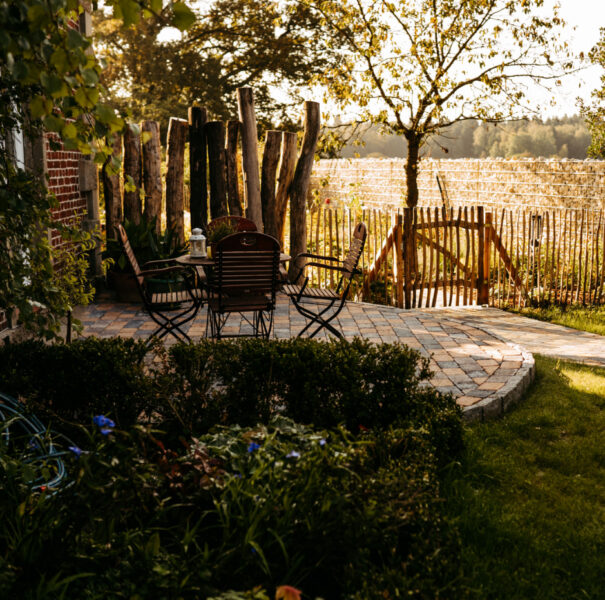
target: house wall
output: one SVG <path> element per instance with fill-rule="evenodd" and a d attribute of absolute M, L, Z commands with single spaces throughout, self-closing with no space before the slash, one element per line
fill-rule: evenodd
<path fill-rule="evenodd" d="M 88 184 L 85 191 L 81 183 L 81 164 L 83 156 L 80 152 L 64 150 L 57 135 L 52 133 L 46 133 L 41 140 L 26 141 L 27 148 L 22 152 L 26 168 L 46 174 L 48 178 L 47 183 L 49 191 L 57 197 L 58 207 L 52 211 L 53 217 L 56 221 L 66 224 L 70 224 L 76 221 L 83 221 L 85 227 L 92 227 L 95 223 L 90 223 L 96 197 L 92 198 L 90 193 L 97 188 Z M 86 35 L 91 35 L 90 14 L 86 12 L 81 15 L 80 19 L 74 19 L 69 22 L 69 26 L 74 29 L 78 29 Z M 48 233 L 53 247 L 58 247 L 62 242 L 60 235 L 54 230 Z M 4 313 L 0 311 L 0 334 L 8 328 L 9 324 Z M 58 149 L 51 149 L 51 139 L 60 145 Z"/>

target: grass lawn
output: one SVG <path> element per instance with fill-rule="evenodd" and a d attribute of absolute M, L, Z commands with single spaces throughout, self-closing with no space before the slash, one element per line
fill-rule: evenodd
<path fill-rule="evenodd" d="M 586 331 L 602 335 L 605 335 L 605 307 L 601 306 L 588 307 L 578 306 L 562 307 L 553 305 L 548 307 L 541 308 L 529 307 L 512 311 L 524 316 L 554 323 L 580 330 Z"/>
<path fill-rule="evenodd" d="M 462 539 L 461 565 L 465 585 L 473 598 L 522 599 L 590 599 L 605 598 L 605 370 L 537 357 L 537 373 L 535 383 L 521 404 L 501 420 L 468 426 L 466 430 L 467 456 L 465 462 L 447 477 L 444 490 L 448 515 L 460 528 Z"/>

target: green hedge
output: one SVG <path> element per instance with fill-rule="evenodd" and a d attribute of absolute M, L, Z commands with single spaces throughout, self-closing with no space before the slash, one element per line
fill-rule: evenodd
<path fill-rule="evenodd" d="M 342 340 L 325 342 L 303 339 L 271 341 L 252 339 L 214 343 L 206 340 L 196 344 L 177 344 L 171 348 L 165 378 L 171 401 L 158 406 L 164 426 L 191 433 L 207 430 L 217 424 L 253 425 L 259 422 L 267 422 L 275 413 L 287 416 L 298 422 L 328 428 L 343 424 L 352 432 L 392 426 L 417 428 L 423 430 L 433 442 L 441 462 L 450 462 L 462 449 L 461 413 L 453 398 L 423 384 L 429 376 L 428 362 L 415 351 L 399 344 L 376 344 L 357 338 L 351 342 Z"/>
<path fill-rule="evenodd" d="M 126 428 L 141 419 L 151 419 L 156 427 L 164 431 L 170 443 L 206 432 L 216 425 L 238 424 L 244 426 L 266 423 L 275 415 L 287 416 L 297 422 L 328 429 L 341 424 L 354 433 L 370 429 L 384 429 L 391 426 L 416 428 L 427 436 L 434 445 L 440 464 L 449 463 L 462 450 L 462 429 L 459 409 L 451 396 L 442 394 L 424 384 L 429 375 L 428 362 L 415 351 L 398 344 L 374 344 L 364 340 L 323 342 L 305 339 L 277 340 L 247 339 L 217 343 L 206 340 L 196 344 L 177 344 L 150 369 L 142 364 L 146 349 L 143 342 L 118 338 L 107 339 L 87 338 L 68 345 L 49 345 L 36 341 L 0 346 L 0 391 L 24 398 L 45 418 L 58 418 L 71 423 L 89 424 L 93 415 L 101 413 L 112 417 L 119 427 Z"/>
<path fill-rule="evenodd" d="M 120 427 L 128 427 L 134 424 L 142 412 L 148 409 L 153 400 L 153 379 L 145 371 L 142 361 L 147 351 L 144 342 L 121 338 L 103 339 L 91 337 L 86 339 L 78 340 L 69 345 L 50 345 L 36 339 L 16 344 L 8 343 L 0 346 L 0 391 L 25 400 L 44 419 L 58 418 L 69 423 L 89 424 L 93 415 L 101 413 L 111 415 Z"/>

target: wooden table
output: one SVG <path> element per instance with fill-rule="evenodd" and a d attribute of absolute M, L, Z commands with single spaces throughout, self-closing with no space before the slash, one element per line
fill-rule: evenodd
<path fill-rule="evenodd" d="M 189 266 L 198 266 L 205 267 L 214 266 L 216 263 L 215 258 L 203 257 L 191 257 L 189 253 L 176 258 L 176 262 L 182 265 Z M 280 263 L 284 263 L 291 260 L 291 256 L 284 253 L 280 253 Z"/>

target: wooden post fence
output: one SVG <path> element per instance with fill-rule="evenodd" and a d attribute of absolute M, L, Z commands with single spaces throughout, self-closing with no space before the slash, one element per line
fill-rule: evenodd
<path fill-rule="evenodd" d="M 205 108 L 193 106 L 189 108 L 188 114 L 189 132 L 190 183 L 190 204 L 191 228 L 206 228 L 208 216 L 208 203 L 206 157 L 206 141 L 204 127 L 207 121 L 207 112 Z"/>

